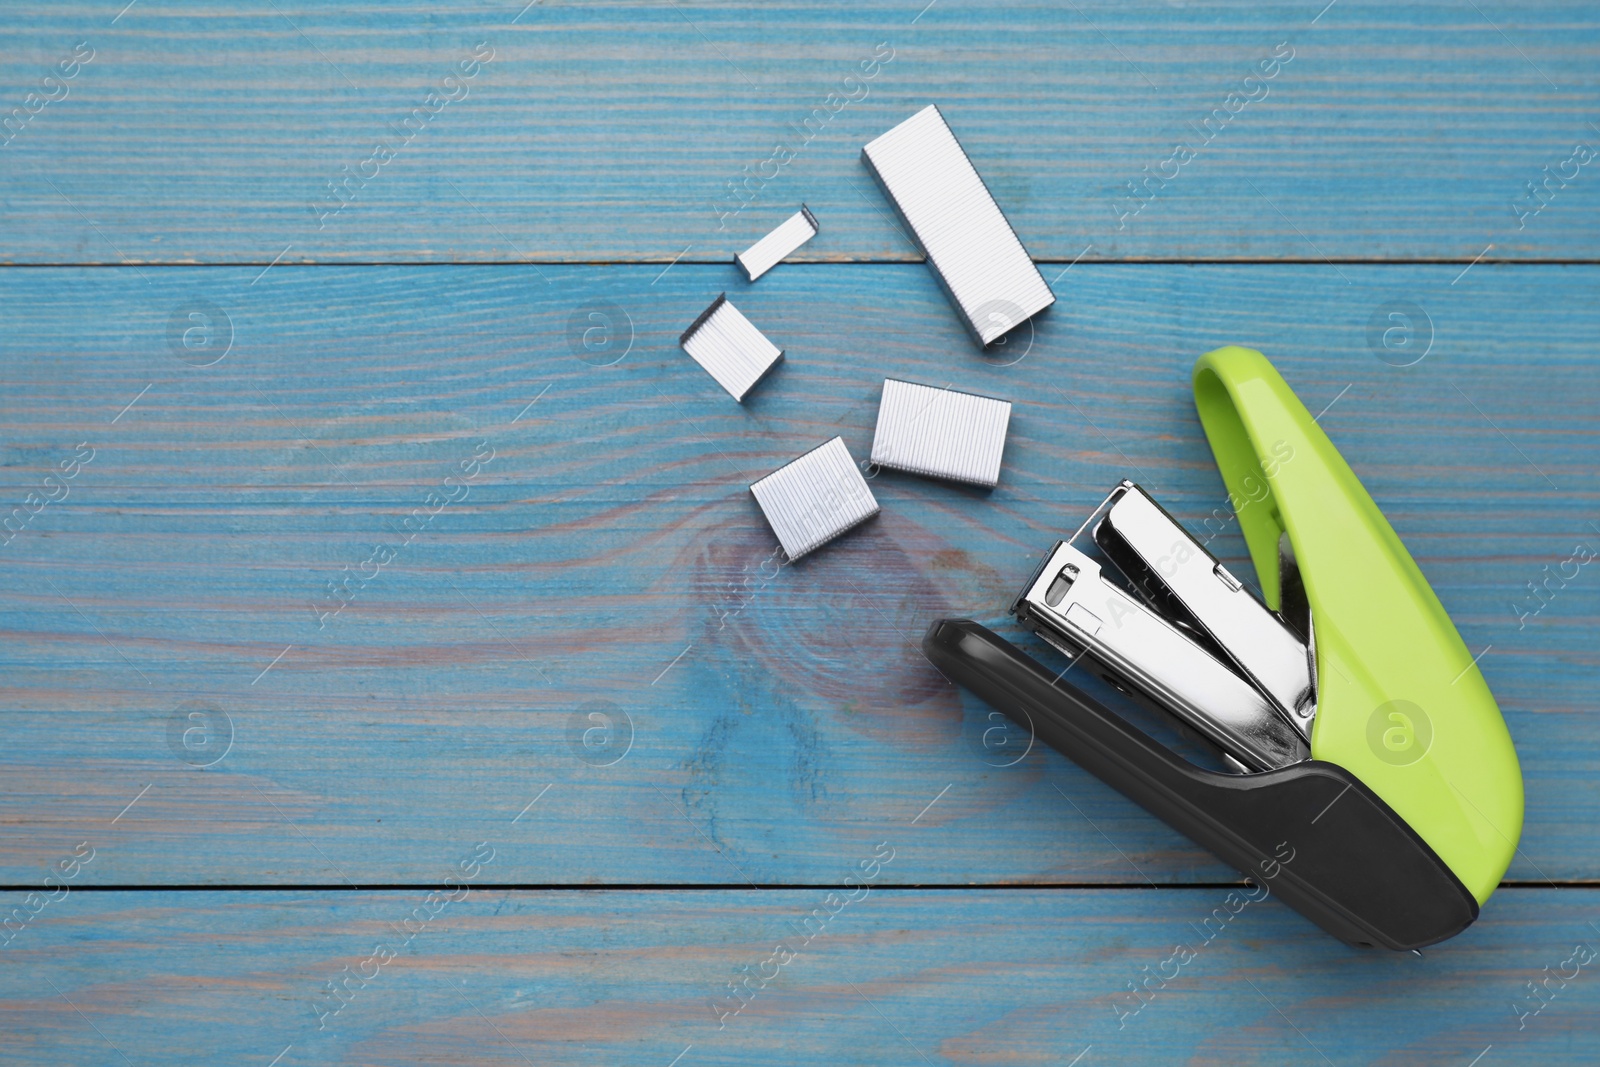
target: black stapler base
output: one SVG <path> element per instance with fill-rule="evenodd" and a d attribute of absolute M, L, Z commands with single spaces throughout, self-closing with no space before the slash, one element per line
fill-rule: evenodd
<path fill-rule="evenodd" d="M 1406 822 L 1359 780 L 1338 765 L 1312 759 L 1279 769 L 1249 774 L 1225 774 L 1203 769 L 1180 757 L 1069 683 L 1054 681 L 1050 672 L 1010 642 L 970 619 L 945 619 L 932 624 L 922 642 L 923 651 L 940 671 L 1221 859 L 1277 893 L 1283 901 L 1327 932 L 1353 946 L 1410 950 L 1451 938 L 1475 920 L 1480 909 L 1472 894 Z"/>

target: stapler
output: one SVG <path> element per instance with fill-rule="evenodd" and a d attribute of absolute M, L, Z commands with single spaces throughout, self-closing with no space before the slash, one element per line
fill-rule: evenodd
<path fill-rule="evenodd" d="M 1053 547 L 1012 607 L 1019 622 L 1070 659 L 1055 670 L 975 621 L 948 618 L 932 624 L 923 641 L 924 653 L 943 673 L 1258 883 L 1332 935 L 1354 946 L 1412 950 L 1450 938 L 1473 922 L 1510 863 L 1521 831 L 1523 798 L 1519 765 L 1507 728 L 1476 662 L 1411 556 L 1336 448 L 1266 357 L 1253 350 L 1230 346 L 1202 356 L 1193 372 L 1196 407 L 1241 526 L 1262 594 L 1260 601 L 1136 483 L 1122 482 L 1076 534 Z M 1221 757 L 1210 768 L 1173 750 L 1074 682 L 1086 671 L 1189 729 Z"/>

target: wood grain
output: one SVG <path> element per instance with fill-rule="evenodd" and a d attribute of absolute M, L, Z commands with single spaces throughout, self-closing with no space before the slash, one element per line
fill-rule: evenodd
<path fill-rule="evenodd" d="M 0 150 L 5 232 L 0 261 L 15 263 L 369 262 L 726 260 L 806 201 L 823 225 L 802 256 L 814 260 L 915 258 L 858 160 L 861 145 L 930 101 L 939 103 L 1032 254 L 1042 259 L 1339 260 L 1593 259 L 1600 234 L 1600 179 L 1572 161 L 1574 144 L 1597 145 L 1600 35 L 1590 4 L 1339 3 L 1162 5 L 889 3 L 741 5 L 727 2 L 558 4 L 397 2 L 373 5 L 138 3 L 114 18 L 118 3 L 12 4 L 0 35 L 9 73 L 0 114 L 20 106 L 78 41 L 95 57 Z M 1134 217 L 1121 220 L 1117 197 L 1155 171 L 1154 199 Z M 481 42 L 494 54 L 462 88 L 444 84 Z M 1538 215 L 1518 218 L 1547 166 L 1559 172 Z M 751 204 L 729 218 L 725 189 L 755 172 Z M 345 209 L 325 218 L 329 184 L 356 172 Z M 1269 80 L 1246 82 L 1282 45 L 1293 55 Z M 433 112 L 410 137 L 393 130 L 422 106 Z M 1185 164 L 1165 164 L 1180 142 L 1197 154 Z M 859 80 L 881 46 L 894 57 Z M 395 158 L 367 164 L 382 138 Z"/>
<path fill-rule="evenodd" d="M 1592 1062 L 1600 1053 L 1595 966 L 1562 966 L 1580 945 L 1594 958 L 1600 891 L 1504 889 L 1465 934 L 1421 954 L 1380 954 L 1340 946 L 1271 898 L 1249 904 L 1216 887 L 1162 890 L 870 891 L 852 903 L 829 902 L 827 890 L 672 892 L 472 892 L 422 921 L 425 892 L 77 892 L 44 910 L 11 944 L 0 972 L 0 1013 L 9 1064 L 112 1063 L 363 1064 L 740 1064 L 781 1058 L 791 1064 L 1068 1064 L 1141 1064 L 1179 1058 L 1187 1064 L 1308 1065 Z M 1563 971 L 1538 1015 L 1525 1015 L 1525 983 Z M 348 968 L 369 980 L 351 979 L 340 1011 L 326 1017 L 322 990 Z M 893 869 L 939 830 L 895 830 Z M 746 974 L 754 975 L 743 1011 L 724 1019 L 712 1010 Z M 780 940 L 797 952 L 785 965 L 767 964 Z M 1183 966 L 1163 965 L 1181 945 L 1193 955 Z M 1142 1008 L 1127 987 L 1150 977 Z M 385 964 L 365 964 L 381 946 L 395 956 Z"/>
<path fill-rule="evenodd" d="M 1581 545 L 1600 549 L 1600 180 L 1574 147 L 1600 145 L 1600 23 L 1585 3 L 1052 4 L 627 2 L 333 5 L 67 2 L 8 5 L 0 46 L 0 886 L 31 888 L 67 876 L 57 899 L 0 891 L 0 1058 L 8 1064 L 984 1064 L 1494 1064 L 1596 1061 L 1594 963 L 1527 996 L 1600 938 L 1598 577 L 1587 565 L 1543 604 L 1528 594 Z M 994 730 L 988 709 L 944 683 L 914 647 L 931 618 L 969 614 L 1006 630 L 1003 611 L 1038 555 L 1124 475 L 1143 482 L 1242 576 L 1252 574 L 1191 405 L 1192 360 L 1226 342 L 1262 348 L 1311 407 L 1418 558 L 1500 701 L 1523 763 L 1528 817 L 1517 860 L 1475 926 L 1418 957 L 1346 950 L 1272 899 L 1241 908 L 1237 876 L 1056 754 Z M 1016 404 L 1000 485 L 991 493 L 878 473 L 880 518 L 796 565 L 779 567 L 747 483 L 834 434 L 865 459 L 882 379 L 888 375 L 1006 397 Z M 937 101 L 1060 299 L 1030 335 L 978 356 L 857 158 L 862 143 Z M 786 364 L 741 407 L 678 350 L 677 333 L 722 290 L 784 349 Z M 805 201 L 821 220 L 820 236 L 752 288 L 728 260 Z M 833 907 L 840 909 L 746 1008 L 718 1024 L 727 989 Z M 396 952 L 331 1018 L 325 988 L 381 945 Z M 839 908 L 837 894 L 880 844 L 895 851 L 868 897 Z M 1126 194 L 1181 143 L 1199 150 L 1138 204 Z M 1196 953 L 1138 1012 L 1128 983 L 1165 973 L 1177 944 Z M 726 188 L 769 166 L 743 205 Z"/>
<path fill-rule="evenodd" d="M 1600 376 L 1592 360 L 1600 267 L 1538 266 L 1261 266 L 1085 265 L 1074 267 L 1028 347 L 992 361 L 976 355 L 923 265 L 783 266 L 751 288 L 728 266 L 272 268 L 1 270 L 0 419 L 9 430 L 0 478 L 9 509 L 84 441 L 94 456 L 0 553 L 0 699 L 5 719 L 0 880 L 34 886 L 65 849 L 90 839 L 101 854 L 83 878 L 100 885 L 432 883 L 462 835 L 518 834 L 495 877 L 508 884 L 829 883 L 863 844 L 913 822 L 930 840 L 888 875 L 904 883 L 1212 881 L 1234 875 L 1057 755 L 1036 749 L 1014 764 L 983 745 L 988 710 L 945 684 L 914 648 L 929 620 L 957 613 L 997 622 L 1039 554 L 1125 474 L 1138 478 L 1243 574 L 1251 574 L 1191 404 L 1188 373 L 1197 354 L 1229 341 L 1257 345 L 1278 361 L 1420 561 L 1500 700 L 1524 763 L 1528 822 L 1512 880 L 1597 878 L 1596 576 L 1586 569 L 1537 614 L 1519 620 L 1515 604 L 1580 542 L 1600 546 Z M 886 472 L 871 482 L 884 514 L 849 537 L 767 579 L 774 541 L 748 496 L 747 483 L 837 432 L 864 459 L 885 375 L 1003 396 L 1017 403 L 1000 485 L 991 495 Z M 723 288 L 789 353 L 783 368 L 740 407 L 675 346 L 681 327 Z M 1375 313 L 1409 303 L 1425 359 L 1395 368 L 1367 345 Z M 230 316 L 233 347 L 213 366 L 168 338 L 173 312 Z M 604 305 L 616 324 L 611 359 L 631 322 L 632 345 L 619 363 L 596 367 L 569 348 L 569 323 Z M 484 441 L 495 451 L 468 489 L 404 545 L 402 524 Z M 399 553 L 319 627 L 328 582 L 363 570 L 384 543 Z M 229 716 L 232 747 L 173 748 L 192 712 Z M 610 747 L 583 748 L 592 710 L 615 717 Z"/>

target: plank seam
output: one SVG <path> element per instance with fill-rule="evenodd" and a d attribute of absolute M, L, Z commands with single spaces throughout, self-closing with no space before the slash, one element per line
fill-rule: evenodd
<path fill-rule="evenodd" d="M 804 891 L 853 891 L 860 887 L 831 883 L 617 883 L 590 885 L 534 883 L 475 883 L 472 888 L 478 891 L 543 892 L 716 892 L 753 890 L 760 892 Z M 72 886 L 73 893 L 193 892 L 307 892 L 452 891 L 460 887 L 438 883 L 371 883 L 367 884 L 295 883 L 291 884 L 183 885 L 142 884 Z M 876 884 L 873 891 L 901 892 L 1068 891 L 1144 891 L 1237 889 L 1247 882 L 1231 881 L 1155 884 L 1147 882 L 1104 883 L 930 883 Z M 1504 890 L 1532 889 L 1579 890 L 1600 888 L 1600 879 L 1584 881 L 1504 881 L 1497 888 Z M 34 884 L 0 884 L 0 893 L 37 891 L 48 888 Z"/>
<path fill-rule="evenodd" d="M 0 263 L 0 269 L 34 270 L 67 269 L 137 270 L 251 268 L 275 267 L 281 270 L 348 267 L 402 267 L 426 269 L 488 267 L 650 266 L 662 265 L 725 266 L 734 264 L 731 257 L 714 259 L 556 260 L 352 261 L 333 260 L 317 262 L 281 263 L 257 260 L 202 262 L 46 262 Z M 1473 265 L 1526 267 L 1541 266 L 1600 266 L 1600 258 L 1516 259 L 1450 258 L 1339 259 L 1286 258 L 1262 259 L 1135 258 L 1085 261 L 1084 266 L 1343 266 L 1469 266 Z M 926 262 L 919 258 L 849 259 L 785 263 L 788 269 L 864 265 L 917 265 Z M 1062 258 L 1043 258 L 1033 261 L 1038 265 L 1075 265 L 1081 261 Z"/>

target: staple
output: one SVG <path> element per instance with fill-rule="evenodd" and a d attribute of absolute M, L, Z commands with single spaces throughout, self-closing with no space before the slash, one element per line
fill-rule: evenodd
<path fill-rule="evenodd" d="M 1055 302 L 1053 294 L 936 106 L 931 104 L 867 144 L 862 151 L 863 160 L 906 224 L 972 336 L 984 347 Z"/>
<path fill-rule="evenodd" d="M 750 490 L 790 560 L 798 559 L 879 513 L 879 506 L 841 438 L 835 437 L 752 484 Z"/>
<path fill-rule="evenodd" d="M 881 467 L 992 488 L 997 485 L 1012 405 L 1008 401 L 893 379 L 885 379 L 872 448 L 871 463 Z"/>
<path fill-rule="evenodd" d="M 803 203 L 799 210 L 749 248 L 735 257 L 736 262 L 744 269 L 750 282 L 755 281 L 817 234 L 820 230 L 817 220 Z"/>
<path fill-rule="evenodd" d="M 741 403 L 755 385 L 783 360 L 784 353 L 774 345 L 722 293 L 680 337 L 680 346 L 736 400 Z"/>

